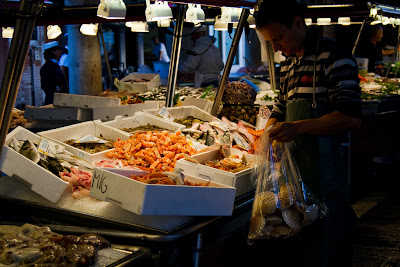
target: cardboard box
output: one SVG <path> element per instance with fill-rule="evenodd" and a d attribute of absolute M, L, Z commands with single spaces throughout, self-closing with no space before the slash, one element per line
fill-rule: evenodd
<path fill-rule="evenodd" d="M 118 91 L 123 92 L 121 91 L 126 91 L 129 93 L 143 93 L 148 91 L 156 87 L 161 85 L 160 75 L 153 73 L 131 73 L 119 81 L 116 77 L 113 84 L 118 88 Z M 148 82 L 128 82 L 131 80 L 135 80 L 138 79 L 145 79 L 150 81 Z"/>
<path fill-rule="evenodd" d="M 185 98 L 182 103 L 183 106 L 195 106 L 204 111 L 208 113 L 210 113 L 212 109 L 213 105 L 214 102 L 207 99 L 196 98 L 192 97 L 185 97 Z"/>
<path fill-rule="evenodd" d="M 236 189 L 236 196 L 239 196 L 249 192 L 257 187 L 252 181 L 251 176 L 254 168 L 249 168 L 239 172 L 233 173 L 202 165 L 204 162 L 217 159 L 219 151 L 215 150 L 198 154 L 191 156 L 202 164 L 198 164 L 187 161 L 183 159 L 178 160 L 176 164 L 175 168 L 180 168 L 184 174 L 205 179 L 210 180 L 214 182 L 237 188 Z M 249 162 L 254 161 L 254 155 L 244 154 L 245 159 Z M 230 149 L 224 149 L 225 153 L 228 157 L 230 154 Z"/>
<path fill-rule="evenodd" d="M 104 122 L 103 124 L 120 130 L 123 128 L 133 128 L 149 124 L 161 127 L 175 132 L 182 129 L 184 127 L 180 124 L 176 123 L 165 120 L 161 118 L 155 117 L 147 113 L 141 112 L 137 112 L 134 116 L 126 118 L 121 117 L 123 116 L 118 116 L 112 121 Z"/>
<path fill-rule="evenodd" d="M 147 184 L 128 178 L 133 174 L 137 175 L 145 172 L 134 170 L 106 169 L 95 168 L 90 192 L 90 196 L 102 200 L 110 202 L 132 212 L 142 215 L 168 215 L 191 216 L 231 216 L 235 197 L 235 188 L 211 182 L 209 186 L 188 186 Z M 209 181 L 193 177 L 186 177 L 192 180 L 203 183 Z"/>
<path fill-rule="evenodd" d="M 63 142 L 72 139 L 79 139 L 89 134 L 98 137 L 101 135 L 106 139 L 117 141 L 118 137 L 123 140 L 128 140 L 130 135 L 124 132 L 102 124 L 100 120 L 95 120 L 76 124 L 42 132 L 38 132 L 38 135 L 42 136 L 59 143 L 68 148 L 68 150 L 75 155 L 82 158 L 87 161 L 91 163 L 95 161 L 105 159 L 107 154 L 111 149 L 96 153 L 91 154 L 82 150 L 66 144 Z"/>
<path fill-rule="evenodd" d="M 174 119 L 178 119 L 185 118 L 189 116 L 192 116 L 199 119 L 207 122 L 211 122 L 214 119 L 220 121 L 219 119 L 204 111 L 194 106 L 183 106 L 179 107 L 175 107 L 167 108 L 165 109 L 171 114 Z M 143 111 L 153 115 L 157 116 L 159 109 L 145 109 Z"/>
<path fill-rule="evenodd" d="M 146 109 L 156 109 L 159 107 L 159 103 L 154 102 L 154 103 L 149 102 L 151 103 L 142 103 L 125 105 L 117 106 L 105 107 L 97 108 L 93 108 L 93 120 L 97 120 L 98 119 L 104 121 L 108 121 L 113 120 L 116 116 L 129 117 L 133 116 L 136 112 Z"/>
<path fill-rule="evenodd" d="M 30 140 L 37 145 L 40 143 L 41 137 L 29 131 L 22 127 L 19 126 L 9 133 L 6 138 L 4 147 L 3 147 L 0 160 L 0 170 L 4 173 L 9 176 L 15 175 L 25 181 L 31 188 L 31 190 L 37 193 L 53 203 L 57 203 L 57 202 L 65 190 L 68 186 L 68 182 L 63 181 L 62 179 L 27 158 L 8 146 L 14 137 L 18 140 Z"/>
<path fill-rule="evenodd" d="M 55 93 L 54 98 L 53 105 L 63 107 L 73 107 L 90 108 L 103 107 L 118 106 L 122 104 L 120 98 L 110 98 L 98 96 L 83 95 L 71 94 L 59 93 Z"/>
<path fill-rule="evenodd" d="M 49 120 L 54 121 L 52 120 L 81 121 L 85 121 L 92 120 L 92 109 L 73 107 L 53 107 L 55 108 L 47 107 L 26 107 L 24 115 L 24 118 L 32 120 Z"/>

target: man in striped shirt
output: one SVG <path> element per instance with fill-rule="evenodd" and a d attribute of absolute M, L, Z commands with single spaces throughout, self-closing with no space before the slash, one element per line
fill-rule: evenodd
<path fill-rule="evenodd" d="M 328 214 L 323 220 L 310 227 L 311 230 L 304 229 L 303 235 L 306 240 L 302 240 L 302 257 L 305 257 L 303 266 L 346 266 L 351 265 L 351 243 L 349 239 L 351 232 L 349 228 L 352 212 L 349 201 L 347 183 L 344 167 L 344 161 L 341 156 L 339 135 L 352 128 L 361 127 L 361 103 L 357 64 L 350 51 L 339 47 L 334 41 L 323 38 L 312 32 L 305 24 L 301 6 L 294 0 L 264 0 L 260 6 L 256 15 L 256 24 L 259 31 L 266 40 L 271 42 L 275 51 L 281 51 L 286 56 L 286 60 L 281 64 L 280 79 L 280 95 L 273 108 L 272 113 L 266 127 L 273 126 L 269 133 L 270 139 L 282 142 L 294 141 L 295 145 L 292 152 L 300 171 L 301 177 L 307 187 L 328 206 Z M 325 250 L 318 253 L 317 248 Z M 313 251 L 313 256 L 307 253 Z"/>

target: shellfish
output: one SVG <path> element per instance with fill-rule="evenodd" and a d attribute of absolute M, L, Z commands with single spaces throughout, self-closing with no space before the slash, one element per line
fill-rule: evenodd
<path fill-rule="evenodd" d="M 278 194 L 279 207 L 283 210 L 288 208 L 295 203 L 295 194 L 294 187 L 290 184 L 288 185 L 284 184 L 286 185 L 282 186 Z"/>
<path fill-rule="evenodd" d="M 271 233 L 272 236 L 276 237 L 287 236 L 291 234 L 292 234 L 293 231 L 294 230 L 289 227 L 285 225 L 276 225 Z"/>
<path fill-rule="evenodd" d="M 275 210 L 277 205 L 277 198 L 276 194 L 270 191 L 266 191 L 268 192 L 263 192 L 257 195 L 254 201 L 254 207 L 253 205 L 254 212 L 255 214 L 262 215 L 264 216 L 268 214 L 272 214 Z"/>
<path fill-rule="evenodd" d="M 297 230 L 298 230 L 300 227 L 301 229 L 300 218 L 299 214 L 297 210 L 292 208 L 287 209 L 282 211 L 282 216 L 286 224 L 291 228 Z"/>
<path fill-rule="evenodd" d="M 251 218 L 250 222 L 249 237 L 252 238 L 256 238 L 262 235 L 262 232 L 264 228 L 265 224 L 265 219 L 261 216 L 257 215 L 253 215 Z"/>
<path fill-rule="evenodd" d="M 305 226 L 309 225 L 314 222 L 318 219 L 319 209 L 318 205 L 314 204 L 312 205 L 307 207 L 304 213 L 304 217 L 303 226 Z"/>
<path fill-rule="evenodd" d="M 266 220 L 266 225 L 269 225 L 274 226 L 282 224 L 284 222 L 282 218 L 276 215 L 268 215 L 267 217 L 266 215 L 265 222 Z"/>

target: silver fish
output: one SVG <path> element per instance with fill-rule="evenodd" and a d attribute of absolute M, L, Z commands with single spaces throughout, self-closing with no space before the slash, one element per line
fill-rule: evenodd
<path fill-rule="evenodd" d="M 20 153 L 20 152 L 22 145 L 15 137 L 13 137 L 9 145 L 12 148 L 17 152 Z"/>
<path fill-rule="evenodd" d="M 168 178 L 172 181 L 176 183 L 178 185 L 183 185 L 184 183 L 184 174 L 183 174 L 181 169 L 176 167 L 172 173 L 168 174 Z"/>
<path fill-rule="evenodd" d="M 83 167 L 87 169 L 93 170 L 94 168 L 94 166 L 88 162 L 66 151 L 62 152 L 64 153 L 58 153 L 54 155 L 55 158 L 65 161 L 71 164 L 79 167 Z"/>
<path fill-rule="evenodd" d="M 26 140 L 22 146 L 20 150 L 20 153 L 24 156 L 36 163 L 38 163 L 40 159 L 40 156 L 37 148 L 33 142 L 29 140 Z"/>

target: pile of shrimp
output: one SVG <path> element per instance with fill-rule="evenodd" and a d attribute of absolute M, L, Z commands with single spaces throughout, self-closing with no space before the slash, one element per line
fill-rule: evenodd
<path fill-rule="evenodd" d="M 148 184 L 158 184 L 173 185 L 177 185 L 177 183 L 170 179 L 167 174 L 166 174 L 159 172 L 152 172 L 154 173 L 147 174 L 135 175 L 131 175 L 131 178 L 137 181 Z M 210 182 L 210 181 L 206 183 L 201 183 L 191 182 L 185 179 L 184 180 L 184 184 L 190 186 L 208 186 Z"/>
<path fill-rule="evenodd" d="M 184 158 L 184 154 L 192 155 L 196 154 L 196 150 L 191 146 L 189 144 L 184 136 L 178 130 L 176 133 L 172 134 L 166 131 L 161 132 L 153 131 L 149 131 L 147 132 L 138 132 L 133 135 L 126 141 L 119 140 L 114 143 L 114 150 L 107 153 L 107 157 L 111 159 L 119 159 L 124 166 L 133 165 L 143 170 L 152 172 L 156 171 L 163 172 L 172 172 L 178 159 Z"/>

